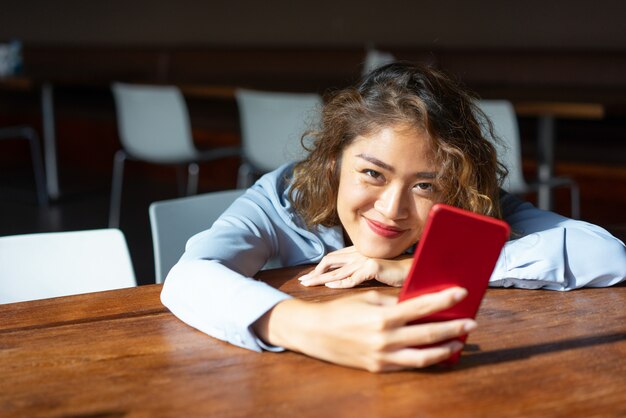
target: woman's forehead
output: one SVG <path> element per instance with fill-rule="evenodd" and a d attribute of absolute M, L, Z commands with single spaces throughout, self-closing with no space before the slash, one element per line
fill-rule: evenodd
<path fill-rule="evenodd" d="M 407 129 L 383 128 L 371 134 L 358 136 L 349 146 L 344 149 L 344 154 L 352 156 L 363 154 L 375 156 L 382 159 L 391 159 L 396 161 L 409 160 L 427 160 L 432 161 L 432 151 L 431 142 L 428 136 L 423 130 Z"/>
<path fill-rule="evenodd" d="M 429 135 L 427 130 L 423 123 L 419 121 L 397 121 L 394 123 L 374 123 L 364 126 L 362 130 L 358 132 L 357 137 L 369 137 L 374 136 L 385 130 L 390 130 L 400 134 L 408 135 L 413 134 L 422 136 L 424 135 L 428 136 Z"/>
<path fill-rule="evenodd" d="M 428 131 L 420 126 L 414 126 L 407 124 L 396 124 L 394 125 L 381 125 L 360 134 L 355 137 L 352 143 L 359 141 L 368 140 L 373 144 L 375 143 L 390 144 L 401 141 L 406 143 L 408 139 L 416 139 L 423 146 L 431 147 L 432 143 Z"/>

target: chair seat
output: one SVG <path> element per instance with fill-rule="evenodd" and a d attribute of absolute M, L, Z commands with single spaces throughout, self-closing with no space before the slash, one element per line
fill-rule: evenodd
<path fill-rule="evenodd" d="M 190 153 L 184 153 L 165 156 L 160 156 L 157 158 L 143 157 L 137 157 L 126 152 L 128 159 L 147 162 L 155 164 L 172 165 L 186 165 L 192 163 L 207 162 L 219 159 L 233 157 L 240 157 L 241 153 L 241 147 L 220 147 L 220 148 L 201 150 L 194 150 Z"/>

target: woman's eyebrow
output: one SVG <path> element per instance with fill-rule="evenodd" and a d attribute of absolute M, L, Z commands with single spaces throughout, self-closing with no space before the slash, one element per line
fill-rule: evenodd
<path fill-rule="evenodd" d="M 388 171 L 395 173 L 395 169 L 390 165 L 382 161 L 375 157 L 371 156 L 367 154 L 359 154 L 355 156 L 362 159 L 363 159 Z M 437 173 L 433 172 L 417 172 L 414 177 L 419 178 L 434 179 L 437 177 Z"/>
<path fill-rule="evenodd" d="M 395 169 L 390 165 L 372 156 L 365 154 L 359 154 L 355 156 L 362 159 L 363 159 L 382 168 L 395 173 Z"/>

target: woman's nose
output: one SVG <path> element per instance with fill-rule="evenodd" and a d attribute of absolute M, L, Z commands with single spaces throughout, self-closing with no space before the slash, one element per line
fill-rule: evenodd
<path fill-rule="evenodd" d="M 388 219 L 396 220 L 397 219 L 405 219 L 409 213 L 409 198 L 405 192 L 405 191 L 398 187 L 389 187 L 383 191 L 374 204 L 374 208 Z"/>

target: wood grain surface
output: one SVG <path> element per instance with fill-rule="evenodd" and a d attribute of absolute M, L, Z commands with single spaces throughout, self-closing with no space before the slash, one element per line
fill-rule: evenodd
<path fill-rule="evenodd" d="M 213 339 L 181 322 L 160 305 L 160 284 L 134 288 L 0 306 L 0 417 L 413 417 L 626 417 L 626 286 L 560 292 L 489 289 L 478 316 L 479 328 L 470 337 L 460 363 L 450 369 L 437 366 L 423 370 L 377 374 L 329 364 L 295 353 L 256 353 Z M 322 287 L 304 288 L 294 279 L 309 268 L 292 268 L 263 272 L 257 277 L 296 297 L 311 300 L 325 300 L 352 292 L 376 289 L 395 294 L 399 290 L 380 286 L 365 286 L 352 290 L 335 290 Z"/>

